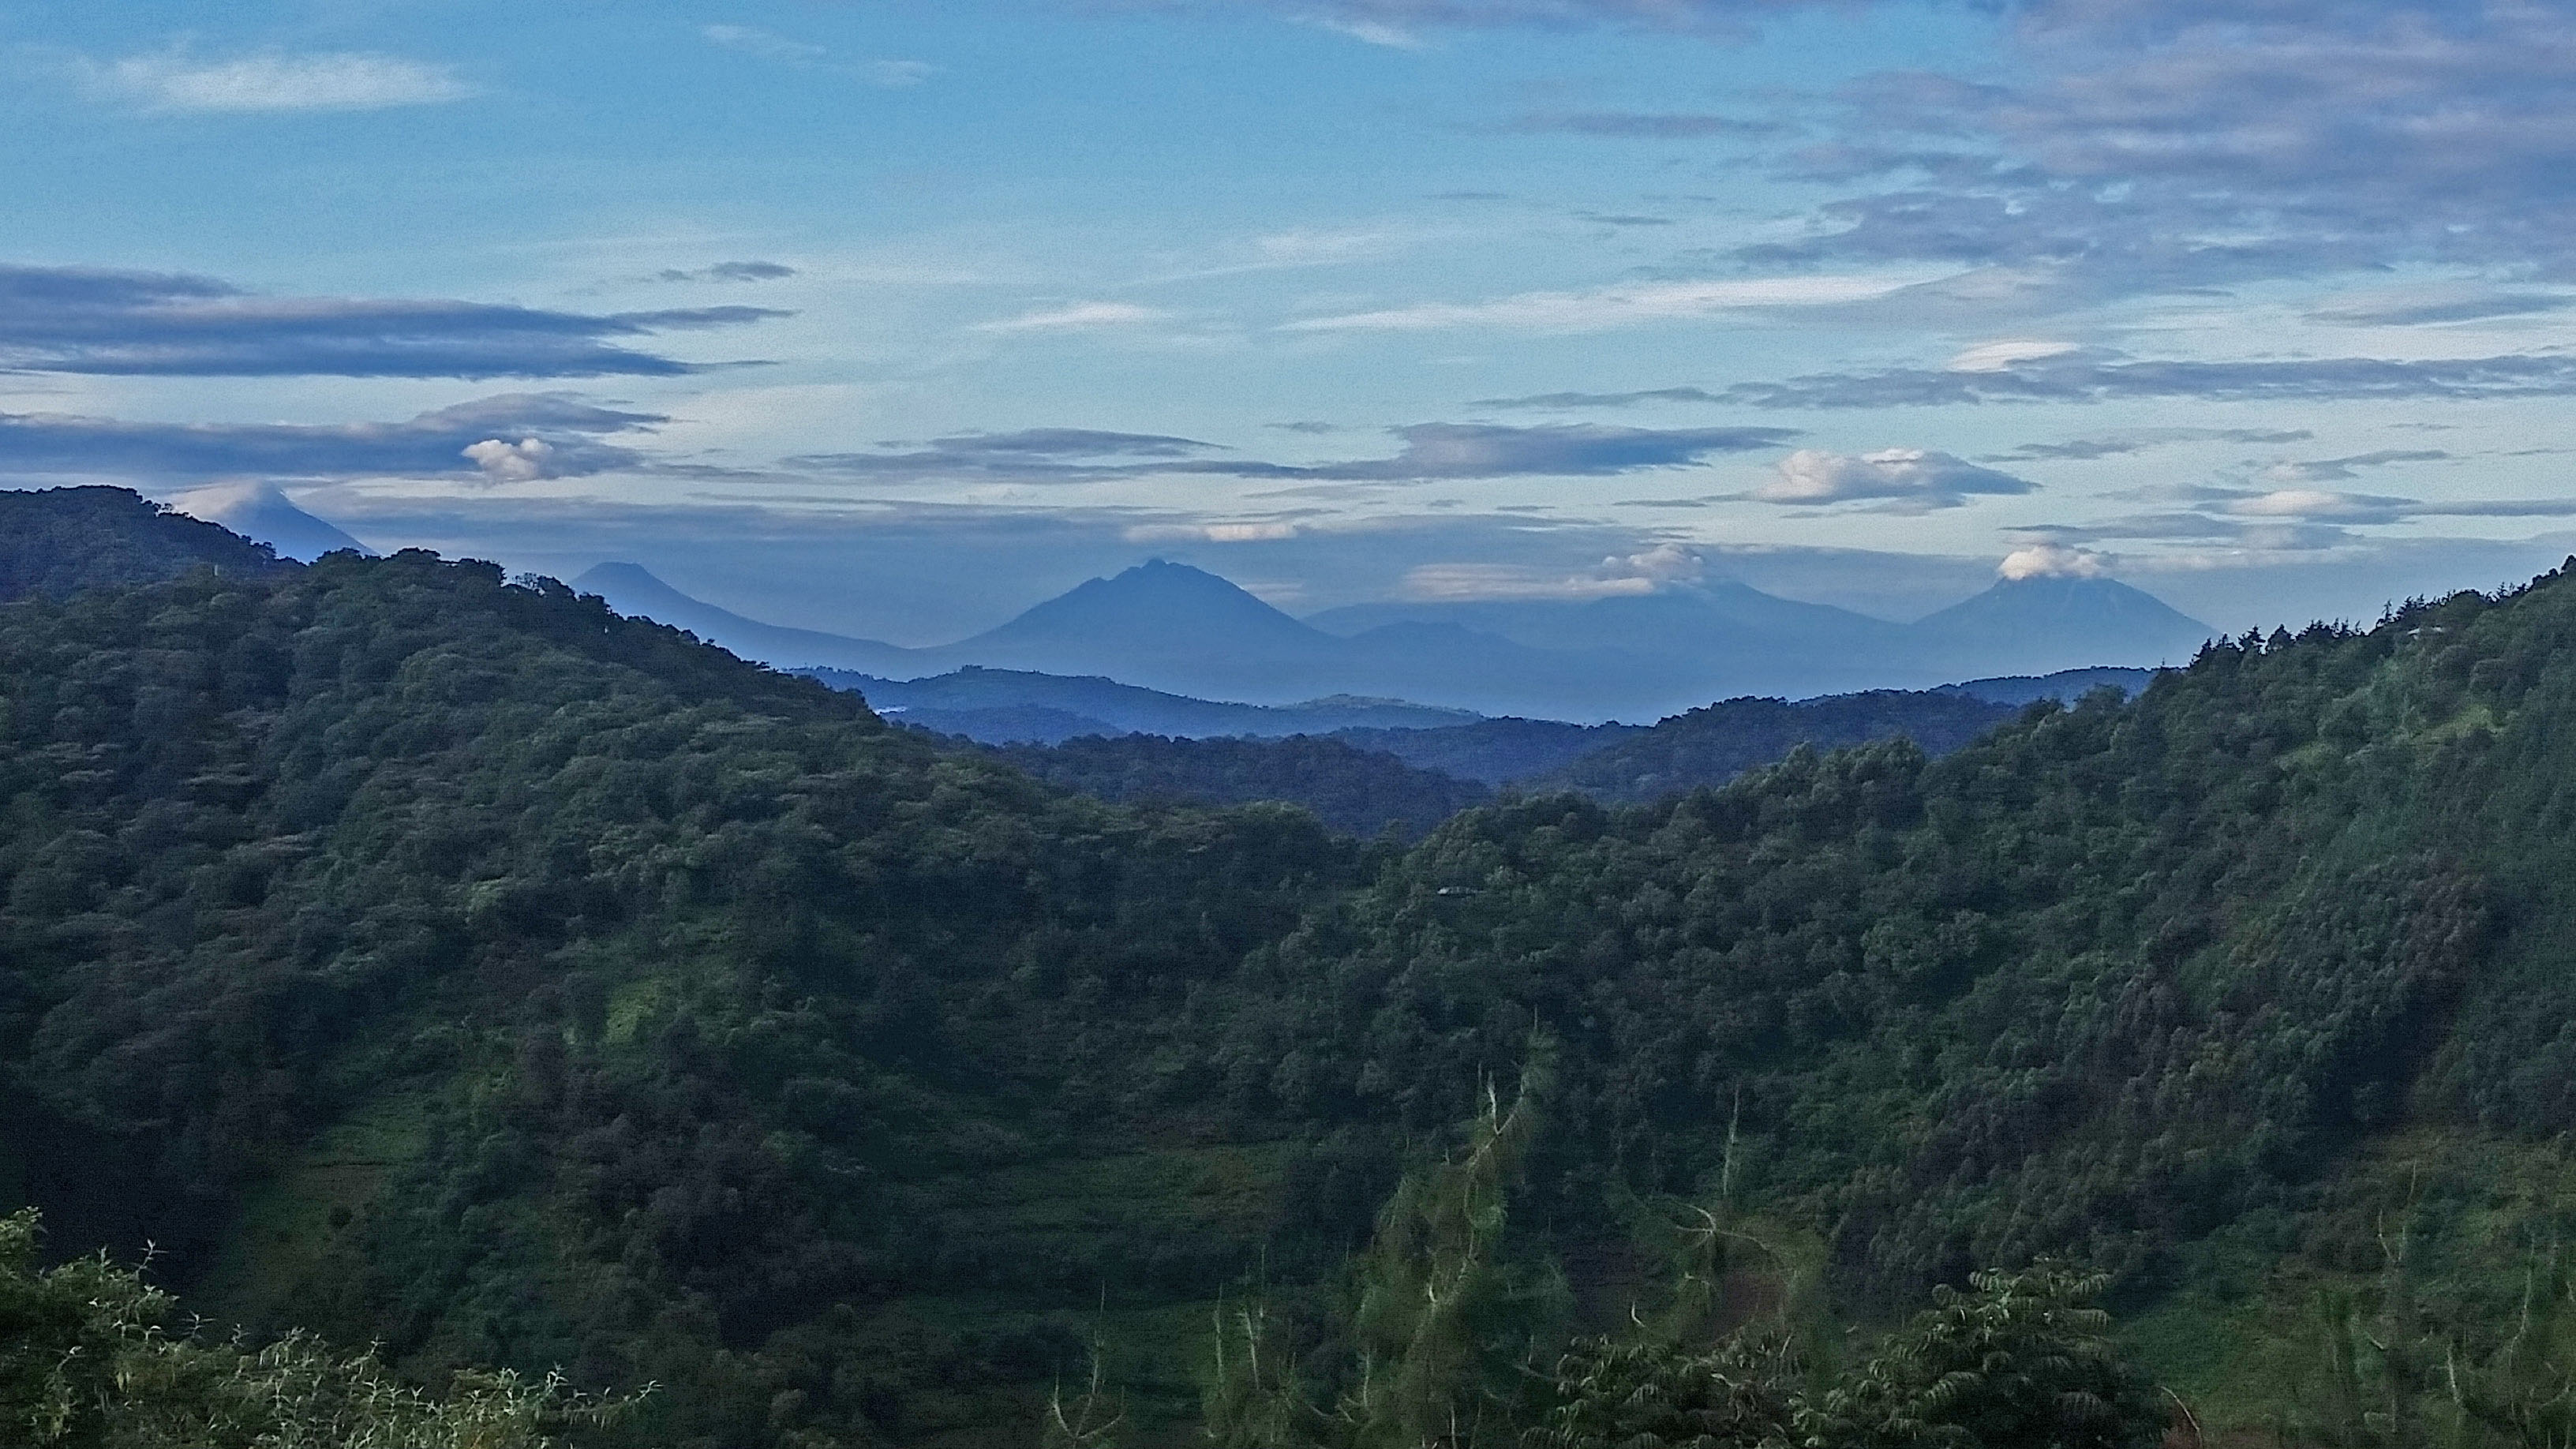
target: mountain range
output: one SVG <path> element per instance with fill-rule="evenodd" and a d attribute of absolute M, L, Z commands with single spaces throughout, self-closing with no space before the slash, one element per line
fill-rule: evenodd
<path fill-rule="evenodd" d="M 858 690 L 878 713 L 902 723 L 992 743 L 1050 743 L 1085 735 L 1151 734 L 1182 738 L 1236 737 L 1257 739 L 1326 734 L 1347 729 L 1425 730 L 1471 723 L 1481 718 L 1474 712 L 1353 696 L 1335 696 L 1282 706 L 1249 705 L 1200 699 L 1124 684 L 1099 676 L 1063 676 L 969 665 L 948 674 L 901 681 L 831 668 L 794 669 L 838 689 Z"/>
<path fill-rule="evenodd" d="M 1535 1365 L 1613 1333 L 1620 1355 L 1773 1313 L 1816 1343 L 2026 1341 L 1889 1325 L 1883 1311 L 1992 1264 L 2097 1265 L 2194 1445 L 2422 1449 L 2443 1435 L 2277 1432 L 2319 1401 L 2419 1416 L 2568 1401 L 2568 1104 L 2576 1101 L 2576 898 L 2576 565 L 2511 592 L 2410 603 L 2381 624 L 2223 642 L 2136 696 L 2024 710 L 1948 752 L 1897 741 L 1791 754 L 1716 791 L 1669 794 L 1802 706 L 1738 700 L 1620 739 L 1584 788 L 1642 807 L 1530 790 L 1448 819 L 1415 846 L 1331 835 L 1305 810 L 1172 804 L 1173 787 L 1442 811 L 1457 797 L 1334 742 L 1098 742 L 1029 763 L 1102 802 L 875 716 L 856 695 L 756 667 L 556 583 L 415 551 L 302 564 L 114 489 L 0 495 L 0 928 L 0 1212 L 39 1207 L 53 1258 L 145 1251 L 219 1344 L 304 1330 L 379 1353 L 390 1384 L 444 1385 L 465 1364 L 612 1394 L 659 1386 L 584 1449 L 1020 1449 L 1089 1381 L 1134 1449 L 1222 1443 L 1232 1400 L 1205 1392 L 1218 1333 L 1344 1376 L 1486 1360 L 1452 1327 L 1419 1349 L 1350 1306 L 1421 1302 L 1430 1271 L 1482 1273 L 1493 1374 L 1435 1403 L 1436 1421 L 1510 1402 Z M 65 1404 L 45 1374 L 0 1374 L 0 1424 L 29 1424 L 27 1383 Z M 1708 1383 L 1706 1358 L 1641 1361 L 1670 1383 Z M 1888 700 L 1833 704 L 1864 735 Z M 2013 1429 L 1992 1445 L 2077 1442 Z"/>
<path fill-rule="evenodd" d="M 2185 662 L 2214 632 L 2141 591 L 2107 578 L 2003 579 L 1982 594 L 1910 625 L 1722 583 L 1582 601 L 1497 601 L 1371 604 L 1296 619 L 1214 574 L 1159 559 L 1073 588 L 993 629 L 944 646 L 917 648 L 764 624 L 685 595 L 634 564 L 602 564 L 573 581 L 625 613 L 655 618 L 769 664 L 853 670 L 886 681 L 917 681 L 970 666 L 1055 675 L 1091 675 L 1168 694 L 1277 707 L 1337 696 L 1395 698 L 1482 714 L 1580 720 L 1653 720 L 1722 698 L 1750 695 L 1801 697 L 1883 688 L 1921 688 L 1967 677 L 2046 673 L 2082 666 L 2139 666 Z"/>

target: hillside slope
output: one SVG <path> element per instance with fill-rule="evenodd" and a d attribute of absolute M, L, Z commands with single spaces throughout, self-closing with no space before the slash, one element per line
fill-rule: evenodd
<path fill-rule="evenodd" d="M 298 1320 L 426 1374 L 463 1362 L 558 1365 L 596 1386 L 663 1385 L 625 1442 L 752 1449 L 1029 1443 L 1046 1394 L 1099 1343 L 1137 1444 L 1190 1443 L 1214 1300 L 1267 1287 L 1284 1323 L 1309 1325 L 1406 1164 L 1432 1161 L 1544 1041 L 1555 1081 L 1514 1202 L 1511 1250 L 1568 1291 L 1528 1299 L 1534 1337 L 1617 1320 L 1649 1268 L 1650 1213 L 1699 1205 L 1815 1248 L 1821 1283 L 1859 1317 L 1978 1266 L 2071 1252 L 2114 1269 L 2153 1360 L 2217 1430 L 2266 1423 L 2285 1382 L 2265 1353 L 2305 1331 L 2317 1289 L 2367 1284 L 2402 1225 L 2428 1318 L 2474 1351 L 2509 1329 L 2531 1254 L 2576 1219 L 2576 979 L 2576 574 L 2407 608 L 2378 628 L 2226 643 L 2132 699 L 2039 705 L 1939 760 L 1901 742 L 1814 754 L 1645 808 L 1551 795 L 1465 812 L 1408 851 L 1335 839 L 1300 811 L 1132 809 L 1083 800 L 881 724 L 851 697 L 761 670 L 553 587 L 410 553 L 253 580 L 219 573 L 0 607 L 0 1064 L 17 1110 L 0 1121 L 0 1185 L 44 1206 L 66 1249 L 155 1238 L 197 1303 L 258 1328 Z"/>
<path fill-rule="evenodd" d="M 0 601 L 39 595 L 62 596 L 83 588 L 146 583 L 174 578 L 200 567 L 240 577 L 272 577 L 295 569 L 269 549 L 212 524 L 160 507 L 123 488 L 88 486 L 28 491 L 0 490 Z"/>

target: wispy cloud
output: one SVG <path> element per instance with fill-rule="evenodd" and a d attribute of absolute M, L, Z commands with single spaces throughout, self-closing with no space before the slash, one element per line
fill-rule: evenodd
<path fill-rule="evenodd" d="M 1438 27 L 1477 27 L 1532 26 L 1551 29 L 1596 25 L 1740 35 L 1752 19 L 1801 7 L 1816 0 L 1325 0 L 1195 0 L 1202 9 L 1266 9 L 1303 23 L 1332 23 L 1338 26 L 1382 25 L 1413 31 Z"/>
<path fill-rule="evenodd" d="M 1786 158 L 1793 174 L 1863 188 L 1823 210 L 1819 235 L 1752 254 L 1823 261 L 1949 260 L 2046 269 L 2072 294 L 2116 294 L 2422 263 L 2530 267 L 2564 276 L 2576 255 L 2576 124 L 2566 102 L 2576 51 L 2576 14 L 2560 3 L 2335 3 L 2289 0 L 2225 7 L 2196 0 L 2037 0 L 2019 8 L 2001 83 L 1917 72 L 1883 74 L 1848 87 L 1841 133 Z M 2373 326 L 2467 320 L 2450 304 Z"/>
<path fill-rule="evenodd" d="M 2320 460 L 2278 462 L 2265 468 L 2260 476 L 2270 481 L 2305 483 L 2350 480 L 2360 469 L 2383 467 L 2394 464 L 2451 460 L 2456 455 L 2443 450 L 2381 450 L 2368 453 Z"/>
<path fill-rule="evenodd" d="M 1405 446 L 1394 457 L 1300 466 L 1238 463 L 1205 463 L 1194 471 L 1316 480 L 1397 482 L 1527 476 L 1608 476 L 1701 464 L 1711 456 L 1777 448 L 1796 435 L 1792 431 L 1767 428 L 1650 429 L 1579 425 L 1519 428 L 1485 424 L 1419 424 L 1394 430 Z"/>
<path fill-rule="evenodd" d="M 1165 320 L 1170 314 L 1158 309 L 1122 302 L 1087 302 L 1033 311 L 1019 316 L 977 324 L 975 330 L 996 333 L 1062 332 L 1094 330 L 1135 326 Z"/>
<path fill-rule="evenodd" d="M 2408 292 L 2385 292 L 2340 298 L 2307 312 L 2306 320 L 2333 325 L 2364 327 L 2403 327 L 2462 323 L 2549 314 L 2576 307 L 2576 295 L 2534 292 L 2511 292 L 2476 289 L 2421 289 Z"/>
<path fill-rule="evenodd" d="M 202 275 L 0 265 L 0 367 L 23 371 L 116 375 L 427 377 L 461 378 L 680 375 L 698 367 L 616 344 L 657 332 L 734 326 L 788 314 L 750 307 L 694 308 L 600 316 L 464 301 L 263 296 Z"/>
<path fill-rule="evenodd" d="M 2576 393 L 2576 356 L 2551 353 L 2513 354 L 2473 358 L 2409 360 L 2338 358 L 2225 362 L 2132 360 L 2088 353 L 1987 370 L 1897 368 L 1865 373 L 1831 373 L 1729 387 L 1718 396 L 1723 402 L 1767 408 L 1830 409 L 2016 402 L 2086 403 L 2134 399 L 2192 398 L 2212 401 L 2450 399 L 2556 396 Z"/>
<path fill-rule="evenodd" d="M 184 424 L 45 414 L 0 414 L 0 477 L 24 481 L 106 480 L 151 490 L 244 476 L 319 481 L 366 477 L 482 477 L 495 481 L 582 475 L 642 464 L 643 455 L 607 438 L 649 430 L 667 420 L 660 415 L 605 408 L 556 394 L 503 394 L 426 413 L 404 422 L 325 425 L 247 424 Z"/>
<path fill-rule="evenodd" d="M 1478 400 L 1473 406 L 1501 409 L 1554 410 L 1611 409 L 1628 407 L 1649 402 L 1692 403 L 1722 403 L 1728 400 L 1717 393 L 1693 385 L 1613 393 L 1563 392 Z"/>
<path fill-rule="evenodd" d="M 2091 461 L 2108 457 L 2127 456 L 2162 447 L 2205 442 L 2276 445 L 2308 441 L 2315 435 L 2308 430 L 2166 428 L 2145 429 L 2051 443 L 2036 442 L 2023 444 L 2007 453 L 1993 456 L 1984 461 Z"/>
<path fill-rule="evenodd" d="M 223 59 L 203 58 L 182 48 L 108 61 L 80 61 L 77 68 L 93 90 L 131 102 L 150 114 L 175 114 L 374 110 L 457 101 L 473 96 L 476 90 L 446 67 L 380 54 L 349 52 L 295 54 L 272 50 Z"/>
<path fill-rule="evenodd" d="M 852 62 L 836 60 L 828 47 L 783 36 L 758 27 L 726 23 L 701 26 L 701 36 L 713 45 L 787 67 L 836 73 L 887 88 L 906 88 L 919 85 L 938 72 L 937 66 L 919 60 L 891 59 Z"/>
<path fill-rule="evenodd" d="M 1558 133 L 1610 138 L 1662 140 L 1699 140 L 1723 137 L 1751 137 L 1777 135 L 1783 128 L 1776 123 L 1712 113 L 1587 111 L 1583 112 L 1529 112 L 1510 123 L 1508 129 L 1528 133 Z"/>
<path fill-rule="evenodd" d="M 1381 48 L 1416 50 L 1427 48 L 1427 42 L 1415 30 L 1383 20 L 1323 14 L 1301 17 L 1309 24 Z"/>
<path fill-rule="evenodd" d="M 1301 332 L 1374 331 L 1417 331 L 1464 328 L 1565 332 L 1599 331 L 1659 322 L 1703 318 L 1732 312 L 1845 304 L 1887 296 L 1913 283 L 1881 277 L 1802 275 L 1721 280 L 1641 283 L 1588 291 L 1527 293 L 1472 303 L 1435 303 L 1306 319 L 1283 324 L 1283 330 Z"/>
<path fill-rule="evenodd" d="M 783 460 L 783 466 L 852 478 L 893 481 L 927 480 L 1045 482 L 1088 482 L 1164 469 L 1224 449 L 1184 437 L 1071 428 L 1042 428 L 999 433 L 960 434 L 916 444 L 885 444 L 886 451 L 802 455 Z"/>
<path fill-rule="evenodd" d="M 750 260 L 721 262 L 694 269 L 665 269 L 652 275 L 651 280 L 672 283 L 718 282 L 723 283 L 751 283 L 783 279 L 798 274 L 794 267 L 768 261 Z"/>
<path fill-rule="evenodd" d="M 1393 456 L 1301 464 L 1210 456 L 1230 450 L 1186 438 L 1072 429 L 1044 429 L 994 435 L 962 435 L 886 452 L 815 455 L 787 459 L 787 466 L 846 476 L 887 479 L 1002 479 L 1025 482 L 1087 482 L 1154 474 L 1219 476 L 1312 483 L 1397 483 L 1535 476 L 1597 477 L 1696 465 L 1715 455 L 1776 449 L 1797 434 L 1777 428 L 1643 429 L 1589 425 L 1522 428 L 1485 424 L 1425 423 L 1391 430 L 1403 445 Z"/>

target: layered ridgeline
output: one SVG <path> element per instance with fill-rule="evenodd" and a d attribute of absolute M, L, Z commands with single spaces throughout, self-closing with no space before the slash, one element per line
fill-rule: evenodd
<path fill-rule="evenodd" d="M 1088 581 L 988 631 L 941 646 L 916 648 L 767 625 L 689 597 L 632 564 L 602 564 L 572 582 L 624 611 L 687 629 L 753 660 L 874 676 L 888 702 L 954 716 L 1007 680 L 959 676 L 967 665 L 991 675 L 1101 676 L 1040 703 L 1064 717 L 1030 715 L 1014 723 L 1024 740 L 1089 732 L 1088 719 L 1156 733 L 1279 733 L 1280 713 L 1215 730 L 1139 720 L 1142 693 L 1235 701 L 1312 714 L 1398 699 L 1484 714 L 1575 720 L 1653 720 L 1718 699 L 1745 696 L 1797 697 L 2112 665 L 2147 666 L 2186 661 L 2213 632 L 2137 589 L 2109 578 L 2012 578 L 1933 616 L 1903 625 L 1720 582 L 1591 599 L 1371 604 L 1295 619 L 1217 575 L 1161 560 Z M 1344 718 L 1351 727 L 1423 724 L 1422 720 Z M 934 727 L 979 734 L 955 719 Z"/>
<path fill-rule="evenodd" d="M 2575 1102 L 2576 576 L 2406 608 L 2377 628 L 2227 643 L 2131 700 L 2040 706 L 1937 761 L 1904 742 L 1791 758 L 1720 789 L 1625 809 L 1558 794 L 1465 813 L 1407 851 L 1330 836 L 1302 811 L 1112 807 L 879 723 L 859 702 L 488 566 L 341 554 L 275 578 L 216 572 L 0 607 L 0 1064 L 0 1193 L 44 1207 L 56 1251 L 163 1244 L 158 1271 L 220 1323 L 311 1327 L 432 1382 L 456 1365 L 566 1370 L 585 1388 L 659 1386 L 608 1442 L 718 1446 L 1030 1444 L 1056 1408 L 1093 1442 L 1192 1443 L 1205 1404 L 1235 1443 L 1315 1442 L 1333 1423 L 1462 1424 L 1477 1447 L 1517 1441 L 1498 1386 L 1583 1331 L 1668 1332 L 1686 1355 L 1747 1320 L 1881 1322 L 1970 1271 L 2062 1252 L 2110 1270 L 2137 1349 L 2213 1435 L 2318 1413 L 2317 1443 L 2390 1444 L 2471 1411 L 2545 1435 L 2566 1365 L 2558 1245 L 2576 1225 L 2576 1167 L 2558 1138 Z M 1902 1353 L 1794 1366 L 1727 1421 L 1757 1429 L 1913 1391 L 1985 1403 Z M 1602 1382 L 1715 1383 L 1687 1361 L 1595 1346 L 1567 1362 Z M 2035 1299 L 2008 1280 L 1942 1309 L 1971 1350 Z M 1811 1327 L 1798 1351 L 1833 1358 L 1840 1331 Z M 1900 1414 L 1848 1442 L 1906 1442 Z"/>

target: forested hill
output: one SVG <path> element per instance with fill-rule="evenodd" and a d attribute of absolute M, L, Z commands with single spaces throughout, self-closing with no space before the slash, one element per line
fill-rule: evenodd
<path fill-rule="evenodd" d="M 1608 802 L 1641 803 L 1704 786 L 1723 784 L 1748 770 L 1775 762 L 1800 746 L 1828 749 L 1904 737 L 1935 756 L 1952 751 L 2017 712 L 2013 707 L 1966 695 L 1911 691 L 1872 691 L 1797 702 L 1755 698 L 1730 699 L 1668 718 L 1647 729 L 1618 737 L 1554 770 L 1519 782 L 1524 790 L 1574 789 Z"/>
<path fill-rule="evenodd" d="M 1133 734 L 1114 738 L 1076 737 L 1057 744 L 984 747 L 994 756 L 1044 781 L 1109 801 L 1226 803 L 1287 802 L 1309 810 L 1335 830 L 1371 837 L 1390 829 L 1404 837 L 1417 837 L 1465 808 L 1490 801 L 1493 792 L 1480 783 L 1413 767 L 1391 753 L 1363 750 L 1331 737 L 1293 736 L 1284 739 L 1180 738 Z"/>
<path fill-rule="evenodd" d="M 158 582 L 204 566 L 239 577 L 273 577 L 295 568 L 269 549 L 218 526 L 170 511 L 119 487 L 87 486 L 28 491 L 0 491 L 0 601 L 41 594 L 59 597 L 83 588 Z"/>
<path fill-rule="evenodd" d="M 2270 1355 L 2316 1322 L 2316 1290 L 2368 1289 L 2403 1246 L 2411 1326 L 2481 1363 L 2509 1334 L 2537 1252 L 2576 1226 L 2576 1165 L 2560 1140 L 2576 1090 L 2576 576 L 2409 607 L 2375 629 L 2236 640 L 2128 701 L 2041 704 L 1937 761 L 1902 741 L 1816 754 L 1643 808 L 1555 795 L 1467 811 L 1409 850 L 1352 843 L 1297 810 L 1112 807 L 881 724 L 852 698 L 756 668 L 552 586 L 410 553 L 253 579 L 222 572 L 0 608 L 0 1052 L 11 1102 L 0 1180 L 48 1210 L 58 1249 L 169 1244 L 161 1269 L 220 1319 L 382 1343 L 402 1370 L 560 1364 L 587 1386 L 661 1386 L 610 1442 L 751 1449 L 1032 1443 L 1051 1391 L 1098 1357 L 1132 1445 L 1192 1443 L 1216 1302 L 1255 1293 L 1322 1391 L 1356 1365 L 1344 1256 L 1442 1189 L 1437 1157 L 1516 1080 L 1518 1168 L 1478 1210 L 1507 1292 L 1476 1331 L 1535 1350 L 1652 1298 L 1675 1221 L 1757 1243 L 1796 1272 L 1696 1271 L 1719 1323 L 1759 1309 L 1786 1273 L 1859 1322 L 1971 1269 L 2066 1252 L 2110 1268 L 2150 1363 L 2215 1432 L 2267 1424 L 2294 1380 Z"/>

